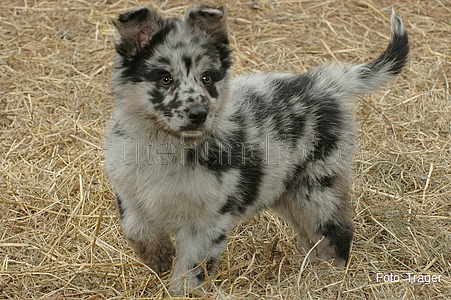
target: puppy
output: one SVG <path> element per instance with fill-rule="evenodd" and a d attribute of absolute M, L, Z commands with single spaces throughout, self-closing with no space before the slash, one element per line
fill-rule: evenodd
<path fill-rule="evenodd" d="M 214 269 L 225 247 L 228 233 L 239 220 L 253 216 L 265 209 L 271 209 L 294 227 L 299 247 L 307 250 L 324 236 L 324 240 L 314 249 L 320 259 L 333 259 L 337 265 L 344 266 L 347 262 L 354 231 L 348 203 L 352 171 L 352 157 L 354 149 L 354 124 L 352 114 L 352 97 L 372 92 L 393 80 L 406 63 L 409 51 L 407 34 L 400 19 L 392 13 L 391 20 L 391 40 L 385 52 L 373 62 L 359 65 L 326 64 L 301 75 L 280 73 L 256 74 L 231 78 L 232 57 L 225 8 L 201 6 L 189 9 L 183 19 L 162 18 L 152 9 L 141 7 L 122 14 L 114 23 L 120 36 L 116 46 L 112 84 L 115 97 L 114 108 L 114 125 L 108 132 L 106 140 L 105 163 L 107 174 L 115 190 L 122 229 L 127 241 L 142 261 L 159 274 L 169 271 L 176 256 L 171 285 L 172 291 L 181 295 L 201 285 Z M 171 239 L 175 236 L 175 248 Z"/>

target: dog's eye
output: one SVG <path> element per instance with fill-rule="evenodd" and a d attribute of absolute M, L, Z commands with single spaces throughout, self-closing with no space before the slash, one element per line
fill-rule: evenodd
<path fill-rule="evenodd" d="M 173 81 L 172 77 L 168 76 L 162 76 L 160 80 L 161 84 L 166 85 L 170 85 Z"/>
<path fill-rule="evenodd" d="M 208 75 L 204 75 L 202 78 L 203 83 L 209 85 L 207 84 L 211 84 L 213 80 L 212 76 Z"/>

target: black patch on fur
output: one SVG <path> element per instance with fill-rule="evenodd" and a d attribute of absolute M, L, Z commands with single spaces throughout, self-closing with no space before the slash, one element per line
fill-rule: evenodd
<path fill-rule="evenodd" d="M 262 115 L 263 120 L 268 117 L 273 116 L 278 134 L 281 136 L 286 136 L 289 142 L 296 142 L 304 133 L 306 118 L 305 112 L 293 109 L 293 105 L 298 102 L 302 103 L 306 102 L 307 92 L 312 80 L 310 77 L 303 75 L 297 75 L 289 78 L 277 79 L 272 82 L 274 93 L 274 99 L 269 103 L 272 103 L 272 107 L 262 111 L 267 113 Z M 282 105 L 274 105 L 280 103 Z"/>
<path fill-rule="evenodd" d="M 306 175 L 302 176 L 300 182 L 303 187 L 300 188 L 303 189 L 305 193 L 306 199 L 309 200 L 311 195 L 316 191 L 323 191 L 327 188 L 331 188 L 334 184 L 337 177 L 336 175 L 326 175 L 322 176 L 319 178 L 315 178 L 312 176 L 307 175 L 309 174 L 304 174 Z"/>
<path fill-rule="evenodd" d="M 195 59 L 195 63 L 197 66 L 200 62 L 205 56 L 204 54 L 198 54 Z"/>
<path fill-rule="evenodd" d="M 123 206 L 122 201 L 118 194 L 116 194 L 116 200 L 117 204 L 120 217 L 121 221 L 122 220 L 125 212 L 125 208 Z"/>
<path fill-rule="evenodd" d="M 319 97 L 308 92 L 314 80 L 310 74 L 303 74 L 288 78 L 284 78 L 274 82 L 276 89 L 276 93 L 278 102 L 285 101 L 283 107 L 287 107 L 290 119 L 292 120 L 288 127 L 290 130 L 284 132 L 293 137 L 291 141 L 297 141 L 303 133 L 305 126 L 306 118 L 305 114 L 309 114 L 311 119 L 313 117 L 317 120 L 315 130 L 315 134 L 318 138 L 315 145 L 314 154 L 314 159 L 318 160 L 326 158 L 336 146 L 339 139 L 338 137 L 342 124 L 341 120 L 342 116 L 337 100 L 331 95 Z M 306 109 L 301 112 L 291 108 L 294 102 L 301 102 Z M 281 110 L 277 106 L 276 109 Z"/>
<path fill-rule="evenodd" d="M 225 234 L 221 234 L 211 242 L 214 244 L 219 244 L 226 240 L 227 236 Z"/>
<path fill-rule="evenodd" d="M 259 126 L 262 127 L 262 124 L 270 120 L 277 119 L 279 115 L 281 109 L 276 109 L 275 101 L 271 101 L 267 99 L 267 95 L 262 94 L 259 90 L 255 90 L 250 86 L 243 95 L 244 96 L 241 102 L 244 104 L 252 106 L 252 111 Z"/>
<path fill-rule="evenodd" d="M 197 272 L 196 276 L 197 280 L 201 282 L 205 281 L 205 274 L 204 270 L 202 266 L 198 266 L 196 270 Z"/>
<path fill-rule="evenodd" d="M 158 60 L 156 60 L 159 66 L 164 65 L 170 65 L 170 61 L 167 57 L 161 56 L 156 59 Z M 152 67 L 152 69 L 155 68 L 157 67 Z"/>
<path fill-rule="evenodd" d="M 304 176 L 306 166 L 305 162 L 295 165 L 297 166 L 293 169 L 292 173 L 287 176 L 284 182 L 285 190 L 292 191 L 297 191 L 302 189 L 303 188 L 301 185 L 303 176 Z"/>
<path fill-rule="evenodd" d="M 123 129 L 119 122 L 116 122 L 114 126 L 113 125 L 112 133 L 119 136 L 123 136 L 126 134 L 123 131 Z"/>
<path fill-rule="evenodd" d="M 349 257 L 350 249 L 354 231 L 352 227 L 348 226 L 345 224 L 337 224 L 331 220 L 330 220 L 325 224 L 320 225 L 318 230 L 321 235 L 323 235 L 329 239 L 331 244 L 334 248 L 338 257 L 346 261 L 347 262 Z"/>
<path fill-rule="evenodd" d="M 124 83 L 128 81 L 137 82 L 143 81 L 148 71 L 144 61 L 153 55 L 156 48 L 165 42 L 166 38 L 176 27 L 176 20 L 172 19 L 165 19 L 161 29 L 154 34 L 148 44 L 134 55 L 135 56 L 130 57 L 125 53 L 121 49 L 121 43 L 116 47 L 116 51 L 124 57 L 122 64 L 119 69 L 123 69 L 122 74 L 123 80 L 124 78 Z"/>
<path fill-rule="evenodd" d="M 183 148 L 186 152 L 185 157 L 187 165 L 192 166 L 201 166 L 205 167 L 216 174 L 219 180 L 223 173 L 232 168 L 232 164 L 228 160 L 229 153 L 228 149 L 224 149 L 224 144 L 220 145 L 213 141 L 205 141 L 199 144 L 195 143 L 191 144 L 186 144 L 187 147 Z"/>
<path fill-rule="evenodd" d="M 219 141 L 212 137 L 206 138 L 202 143 L 196 144 L 199 148 L 195 150 L 192 144 L 187 154 L 187 161 L 191 163 L 195 162 L 215 173 L 219 178 L 225 172 L 231 169 L 241 169 L 246 162 L 246 157 L 249 157 L 249 153 L 243 153 L 243 149 L 248 150 L 245 145 L 241 144 L 246 140 L 245 135 L 246 137 L 244 126 L 240 125 L 243 123 L 244 116 L 239 114 L 234 115 L 231 121 L 238 124 L 237 129 L 234 131 L 230 132 L 229 139 Z M 199 155 L 195 156 L 196 150 Z M 198 157 L 198 161 L 194 159 Z M 246 166 L 251 164 L 250 162 Z"/>
<path fill-rule="evenodd" d="M 164 99 L 164 93 L 159 89 L 158 88 L 154 88 L 154 89 L 148 91 L 148 93 L 150 96 L 149 101 L 154 104 L 156 108 L 160 109 L 163 107 L 162 103 Z"/>
<path fill-rule="evenodd" d="M 149 13 L 149 10 L 146 8 L 141 8 L 143 9 L 138 9 L 130 11 L 127 12 L 119 15 L 118 20 L 118 21 L 123 22 L 127 22 L 133 19 L 134 19 L 136 23 L 143 23 L 146 19 Z"/>
<path fill-rule="evenodd" d="M 197 64 L 203 59 L 207 58 L 213 61 L 218 61 L 218 58 L 221 65 L 219 70 L 206 70 L 207 72 L 214 73 L 209 75 L 214 76 L 216 81 L 219 81 L 223 79 L 230 68 L 233 62 L 232 51 L 227 45 L 218 43 L 212 43 L 210 40 L 199 45 L 200 48 L 203 49 L 203 53 L 195 58 L 195 63 Z"/>
<path fill-rule="evenodd" d="M 242 207 L 241 200 L 235 196 L 229 196 L 225 205 L 220 209 L 220 213 L 223 214 L 231 212 L 236 214 L 236 212 L 243 210 Z"/>
<path fill-rule="evenodd" d="M 171 76 L 171 75 L 167 70 L 159 68 L 154 68 L 143 74 L 143 79 L 150 81 L 150 82 L 159 83 L 164 76 L 172 77 Z"/>
<path fill-rule="evenodd" d="M 187 77 L 190 71 L 190 69 L 192 65 L 192 60 L 191 58 L 187 56 L 183 56 L 182 59 L 183 62 L 185 66 L 186 70 L 186 73 Z"/>
<path fill-rule="evenodd" d="M 241 214 L 256 201 L 259 195 L 261 180 L 264 174 L 263 168 L 264 168 L 263 162 L 264 154 L 262 150 L 258 149 L 253 149 L 248 145 L 241 144 L 246 140 L 245 126 L 239 124 L 243 124 L 245 116 L 240 114 L 234 116 L 232 121 L 238 124 L 236 131 L 231 133 L 228 141 L 224 141 L 220 144 L 213 138 L 205 140 L 201 143 L 186 143 L 184 148 L 185 154 L 185 160 L 184 164 L 194 167 L 204 167 L 216 174 L 219 181 L 224 174 L 230 170 L 238 170 L 240 178 L 237 188 L 238 193 L 228 197 L 227 201 L 220 210 L 221 214 L 229 213 Z"/>
<path fill-rule="evenodd" d="M 205 281 L 206 277 L 205 275 L 204 265 L 202 264 L 197 264 L 192 267 L 196 272 L 197 270 L 196 278 L 201 282 Z M 211 258 L 206 262 L 205 267 L 208 274 L 212 274 L 214 272 L 214 268 L 218 261 L 218 259 L 216 258 Z"/>
<path fill-rule="evenodd" d="M 182 105 L 182 101 L 179 99 L 179 95 L 177 91 L 178 85 L 176 82 L 173 87 L 166 87 L 164 86 L 156 87 L 148 91 L 148 95 L 150 96 L 148 100 L 154 105 L 155 109 L 161 110 L 167 115 L 172 115 L 171 110 L 178 108 Z M 172 92 L 175 93 L 172 98 L 170 102 L 166 104 L 162 104 L 165 98 L 165 94 Z"/>
<path fill-rule="evenodd" d="M 213 83 L 206 85 L 205 86 L 206 89 L 211 97 L 217 99 L 219 95 L 219 94 L 214 83 L 213 81 Z"/>
<path fill-rule="evenodd" d="M 339 134 L 342 124 L 342 114 L 340 110 L 336 99 L 331 97 L 327 98 L 318 99 L 315 104 L 319 108 L 316 112 L 317 118 L 316 129 L 316 136 L 319 137 L 315 144 L 314 155 L 314 160 L 323 160 L 328 157 L 333 150 L 337 148 L 337 144 L 339 140 Z"/>
<path fill-rule="evenodd" d="M 263 167 L 263 161 L 264 153 L 255 149 L 251 150 L 249 146 L 244 145 L 244 160 L 243 159 L 243 153 L 232 153 L 231 161 L 232 165 L 231 167 L 240 171 L 240 179 L 237 188 L 238 193 L 232 196 L 229 196 L 225 205 L 220 209 L 220 213 L 222 214 L 230 212 L 236 214 L 243 214 L 248 207 L 252 206 L 259 196 L 261 181 L 264 175 Z M 243 151 L 241 147 L 240 151 Z"/>
<path fill-rule="evenodd" d="M 216 44 L 216 48 L 218 49 L 220 55 L 221 67 L 222 72 L 224 72 L 230 68 L 233 62 L 232 59 L 232 54 L 231 56 L 232 51 L 227 45 L 223 44 Z"/>
<path fill-rule="evenodd" d="M 235 203 L 234 212 L 238 212 L 242 215 L 246 210 L 246 208 L 252 205 L 257 199 L 260 193 L 260 188 L 261 180 L 263 177 L 263 168 L 260 164 L 251 163 L 248 165 L 242 165 L 240 169 L 241 173 L 241 179 L 237 189 L 241 199 L 240 203 Z M 221 213 L 223 210 L 221 207 Z"/>
<path fill-rule="evenodd" d="M 217 70 L 215 69 L 209 69 L 204 72 L 204 75 L 208 75 L 212 76 L 213 80 L 215 81 L 219 81 L 223 80 L 226 74 L 226 70 L 224 69 Z"/>
<path fill-rule="evenodd" d="M 327 188 L 331 188 L 334 184 L 337 179 L 337 176 L 335 175 L 327 175 L 320 177 L 318 180 L 319 187 L 322 189 Z"/>
<path fill-rule="evenodd" d="M 297 164 L 290 175 L 287 176 L 284 182 L 285 188 L 288 192 L 289 191 L 296 193 L 301 193 L 306 200 L 310 200 L 310 195 L 316 190 L 323 191 L 324 189 L 333 187 L 337 179 L 337 175 L 326 175 L 316 178 L 306 173 L 305 169 L 307 164 L 307 163 L 311 163 L 307 160 L 302 163 Z"/>
<path fill-rule="evenodd" d="M 162 25 L 161 29 L 154 34 L 149 42 L 143 49 L 141 54 L 141 58 L 146 59 L 150 57 L 154 54 L 155 50 L 159 45 L 164 44 L 168 35 L 177 28 L 176 24 L 181 21 L 177 19 L 165 19 L 163 24 Z"/>
<path fill-rule="evenodd" d="M 228 45 L 223 43 L 213 42 L 207 39 L 198 46 L 204 50 L 202 55 L 198 55 L 195 59 L 195 63 L 198 64 L 203 58 L 207 57 L 211 60 L 215 61 L 219 58 L 221 64 L 219 73 L 223 75 L 216 79 L 221 81 L 227 71 L 232 65 L 233 61 L 232 51 Z"/>

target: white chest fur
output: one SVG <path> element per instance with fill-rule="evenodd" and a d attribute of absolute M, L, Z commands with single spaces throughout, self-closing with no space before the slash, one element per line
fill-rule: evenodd
<path fill-rule="evenodd" d="M 226 203 L 228 191 L 232 190 L 237 183 L 238 177 L 233 169 L 218 176 L 201 166 L 189 164 L 183 159 L 183 151 L 187 151 L 188 147 L 179 144 L 169 143 L 157 143 L 145 139 L 133 138 L 128 138 L 112 135 L 107 143 L 105 166 L 112 184 L 116 187 L 116 192 L 128 201 L 124 205 L 129 209 L 136 210 L 151 220 L 167 226 L 175 230 L 187 222 L 191 222 L 202 216 L 216 214 L 222 206 Z"/>

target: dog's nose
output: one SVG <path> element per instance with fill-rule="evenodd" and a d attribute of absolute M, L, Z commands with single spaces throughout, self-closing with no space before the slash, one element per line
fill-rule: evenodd
<path fill-rule="evenodd" d="M 188 110 L 188 116 L 192 124 L 199 125 L 204 123 L 207 117 L 207 112 L 205 108 L 201 107 L 194 107 Z"/>

